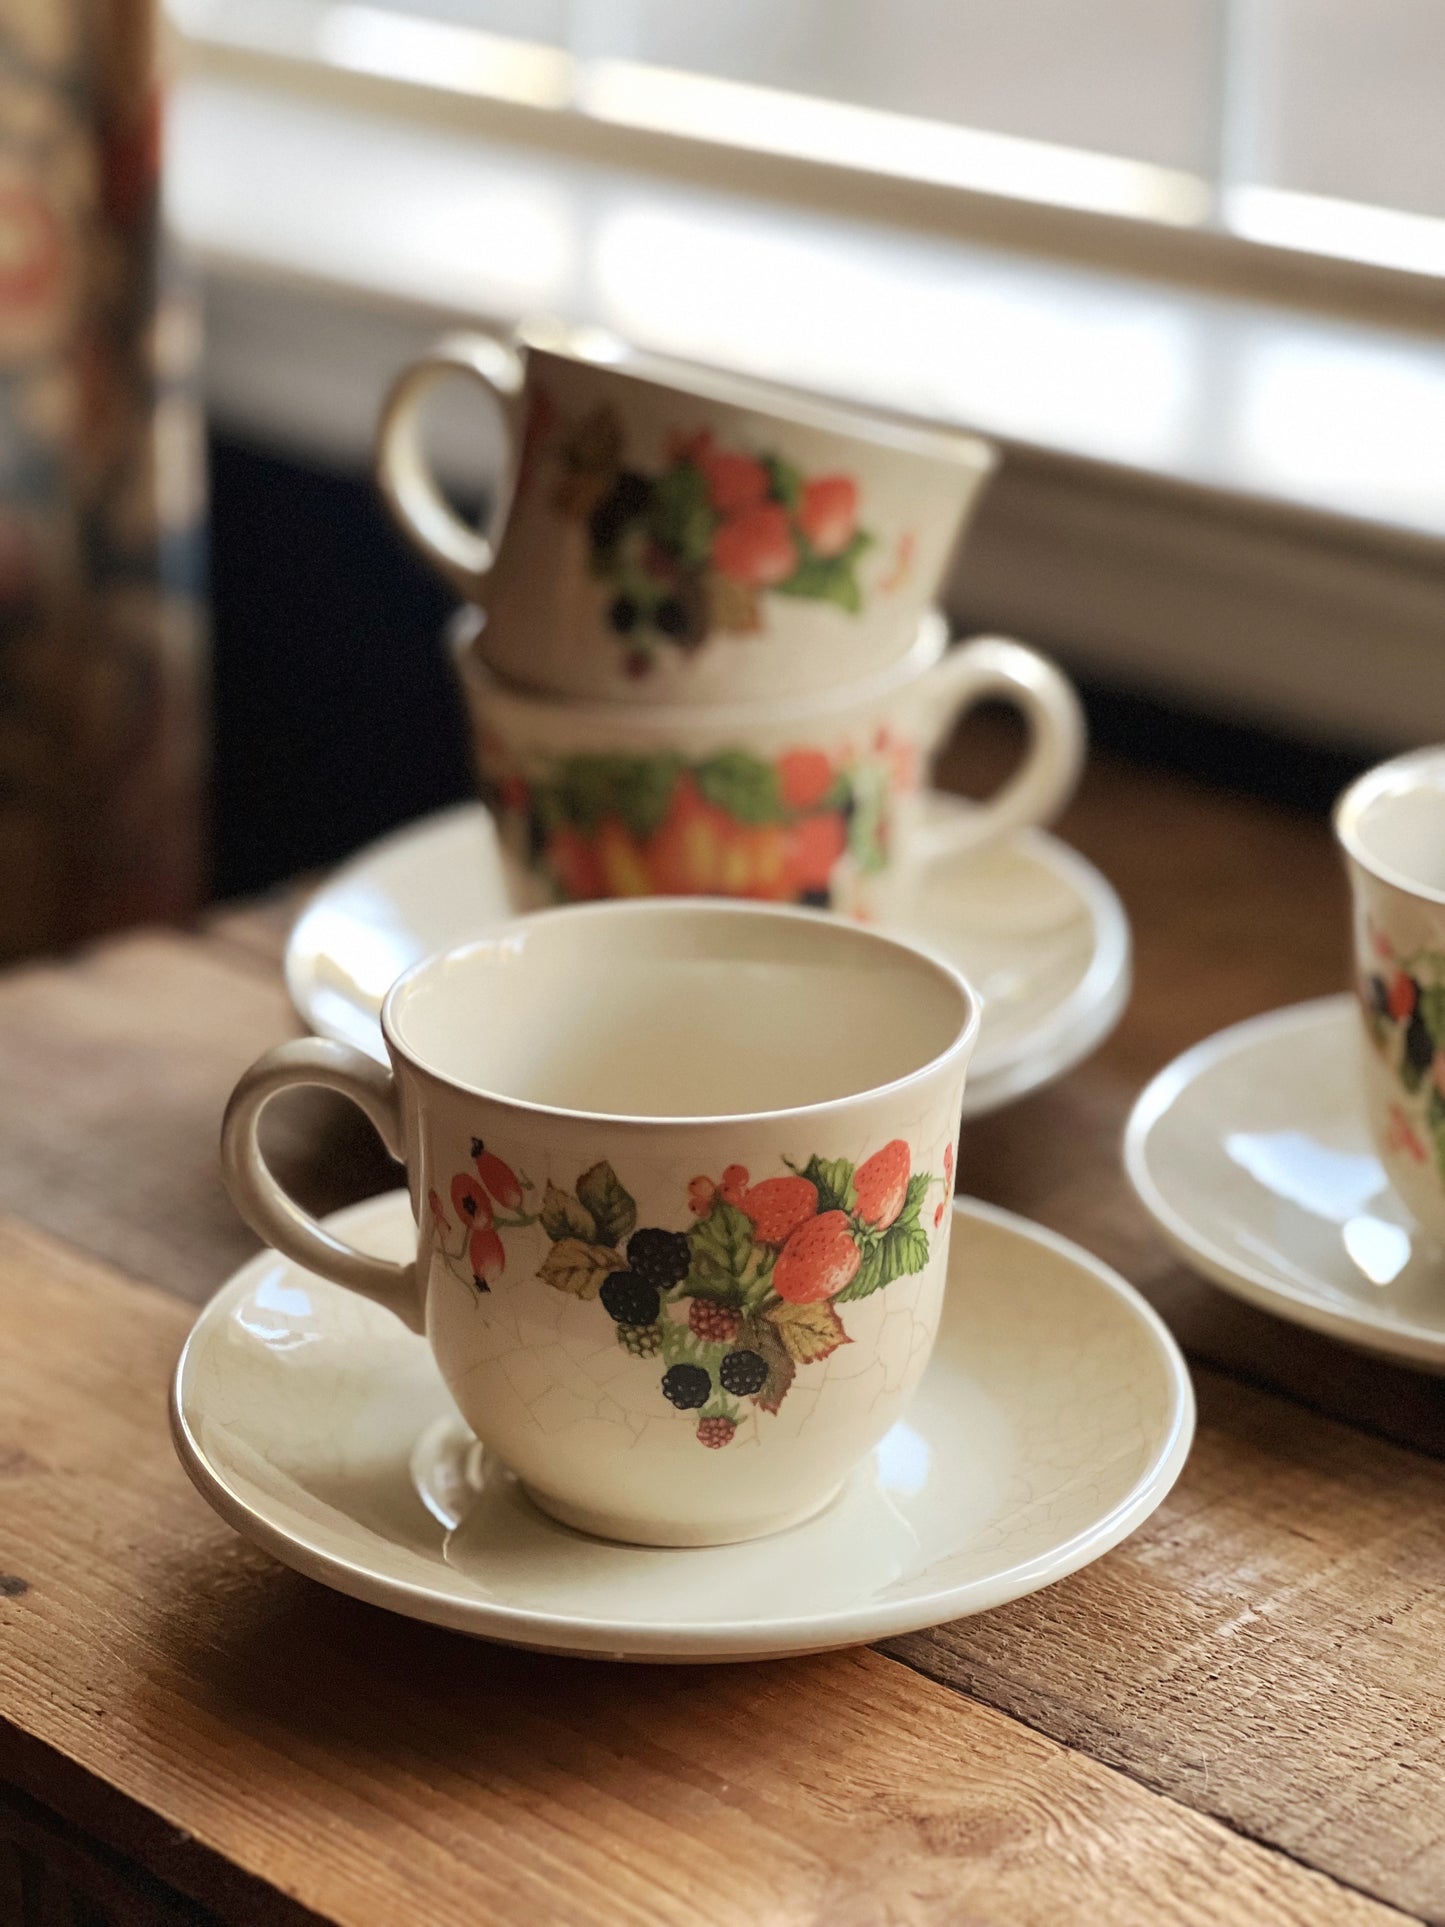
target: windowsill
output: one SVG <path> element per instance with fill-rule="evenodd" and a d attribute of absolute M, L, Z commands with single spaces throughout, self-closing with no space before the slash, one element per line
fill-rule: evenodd
<path fill-rule="evenodd" d="M 1194 688 L 1279 720 L 1368 741 L 1421 729 L 1420 682 L 1394 692 L 1319 691 L 1319 664 L 1301 644 L 1294 665 L 1258 663 L 1246 606 L 1196 661 L 1179 637 L 1198 623 L 1167 600 L 1222 573 L 1241 595 L 1269 549 L 1297 590 L 1356 618 L 1441 629 L 1445 346 L 1441 339 L 815 211 L 428 128 L 230 80 L 193 76 L 176 91 L 171 137 L 174 217 L 206 267 L 211 329 L 209 390 L 216 415 L 258 437 L 351 466 L 364 462 L 384 382 L 441 325 L 464 319 L 503 327 L 535 311 L 605 326 L 643 345 L 988 433 L 1005 445 L 1006 469 L 969 557 L 957 600 L 972 614 L 1017 622 L 1072 657 L 1165 686 Z M 1089 579 L 1110 544 L 1136 554 L 1143 592 L 1111 597 Z M 1009 579 L 1009 569 L 1037 578 L 1039 542 L 1060 565 L 1058 585 Z M 1157 575 L 1171 552 L 1184 572 L 1172 583 Z M 1034 518 L 1033 568 L 1023 525 Z"/>

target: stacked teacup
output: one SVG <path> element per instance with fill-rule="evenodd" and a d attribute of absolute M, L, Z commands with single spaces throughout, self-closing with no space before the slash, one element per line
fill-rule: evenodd
<path fill-rule="evenodd" d="M 932 604 L 963 528 L 997 459 L 984 440 L 867 417 L 719 374 L 640 356 L 607 339 L 529 329 L 509 343 L 478 335 L 452 336 L 401 375 L 382 413 L 378 458 L 380 485 L 400 524 L 470 605 L 453 638 L 484 793 L 497 819 L 516 907 L 629 895 L 725 895 L 828 908 L 858 919 L 905 917 L 923 869 L 945 853 L 982 845 L 1053 814 L 1073 787 L 1083 750 L 1079 704 L 1059 672 L 1023 645 L 990 636 L 952 647 Z M 459 374 L 481 384 L 502 413 L 507 471 L 487 533 L 478 533 L 453 511 L 423 455 L 418 408 L 431 388 Z M 1021 709 L 1031 738 L 1019 769 L 984 805 L 939 816 L 924 808 L 929 761 L 963 712 L 987 697 Z"/>

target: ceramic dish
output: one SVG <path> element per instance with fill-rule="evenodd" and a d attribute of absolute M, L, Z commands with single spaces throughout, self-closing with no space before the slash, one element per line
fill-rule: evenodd
<path fill-rule="evenodd" d="M 873 675 L 901 657 L 998 456 L 976 436 L 886 420 L 716 371 L 643 355 L 597 332 L 530 326 L 508 343 L 479 334 L 452 334 L 400 374 L 384 404 L 377 439 L 377 480 L 399 526 L 466 601 L 489 611 L 480 657 L 519 686 L 557 697 L 612 700 L 634 711 L 657 702 L 707 706 L 810 694 Z M 506 451 L 485 532 L 459 518 L 432 472 L 419 426 L 423 397 L 468 384 L 494 409 Z"/>
<path fill-rule="evenodd" d="M 1070 1574 L 1119 1543 L 1157 1507 L 1177 1478 L 1193 1437 L 1194 1403 L 1186 1367 L 1163 1324 L 1130 1286 L 1084 1251 L 1010 1214 L 966 1202 L 957 1204 L 939 1345 L 914 1401 L 829 1508 L 802 1526 L 737 1547 L 663 1550 L 605 1543 L 567 1529 L 532 1508 L 504 1468 L 486 1463 L 451 1405 L 425 1343 L 384 1312 L 267 1252 L 247 1264 L 202 1312 L 178 1363 L 172 1395 L 173 1437 L 191 1479 L 224 1519 L 286 1564 L 339 1590 L 411 1616 L 510 1644 L 616 1659 L 715 1661 L 777 1657 L 870 1641 L 998 1606 Z M 405 1193 L 393 1193 L 336 1215 L 334 1227 L 379 1256 L 401 1256 L 416 1240 Z"/>
<path fill-rule="evenodd" d="M 1156 1077 L 1137 1101 L 1125 1137 L 1125 1164 L 1135 1190 L 1167 1240 L 1186 1262 L 1234 1294 L 1279 1316 L 1359 1348 L 1445 1375 L 1445 1253 L 1419 1230 L 1389 1185 L 1373 1144 L 1361 1096 L 1359 1009 L 1352 997 L 1339 996 L 1282 1009 L 1223 1031 L 1192 1049 Z"/>
<path fill-rule="evenodd" d="M 891 928 L 939 951 L 963 971 L 984 1001 L 982 1026 L 964 1097 L 964 1116 L 982 1115 L 1058 1078 L 1097 1048 L 1121 1017 L 1130 989 L 1130 938 L 1125 916 L 1113 889 L 1091 865 L 1047 833 L 1029 830 L 985 851 L 950 857 L 930 870 L 916 905 Z M 378 1019 L 382 998 L 396 976 L 423 955 L 452 945 L 512 913 L 496 837 L 486 809 L 470 803 L 430 817 L 366 848 L 332 875 L 302 913 L 287 944 L 286 978 L 295 1009 L 313 1032 L 384 1056 Z M 933 794 L 928 809 L 938 818 L 970 808 L 953 797 Z"/>

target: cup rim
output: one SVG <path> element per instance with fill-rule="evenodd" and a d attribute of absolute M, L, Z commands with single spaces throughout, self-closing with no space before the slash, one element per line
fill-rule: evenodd
<path fill-rule="evenodd" d="M 1362 822 L 1369 809 L 1385 796 L 1402 794 L 1416 787 L 1420 776 L 1431 769 L 1439 774 L 1445 791 L 1445 745 L 1433 745 L 1415 749 L 1376 765 L 1355 779 L 1337 799 L 1332 815 L 1335 836 L 1346 855 L 1370 876 L 1422 901 L 1445 906 L 1445 890 L 1419 881 L 1388 863 L 1368 847 L 1362 835 Z"/>
<path fill-rule="evenodd" d="M 561 905 L 510 918 L 485 933 L 419 959 L 396 978 L 384 998 L 379 1021 L 390 1054 L 450 1090 L 539 1118 L 604 1125 L 614 1130 L 677 1128 L 686 1131 L 800 1119 L 847 1110 L 900 1095 L 955 1061 L 966 1063 L 978 1035 L 982 1004 L 971 984 L 951 962 L 927 946 L 835 919 L 823 912 L 725 899 L 648 897 Z M 889 953 L 924 965 L 962 997 L 963 1016 L 947 1046 L 897 1078 L 831 1099 L 764 1110 L 678 1116 L 598 1111 L 542 1103 L 457 1078 L 405 1044 L 400 1035 L 396 1008 L 412 983 L 436 968 L 496 943 L 508 933 L 530 929 L 542 922 L 638 919 L 665 915 L 686 921 L 748 917 L 831 930 L 838 942 Z"/>
<path fill-rule="evenodd" d="M 933 605 L 920 614 L 914 639 L 905 655 L 871 675 L 776 699 L 761 697 L 718 703 L 663 703 L 627 704 L 615 698 L 576 699 L 521 687 L 485 662 L 476 646 L 485 629 L 485 613 L 473 605 L 465 605 L 449 625 L 448 639 L 459 676 L 473 685 L 479 700 L 547 720 L 549 726 L 562 722 L 581 730 L 614 728 L 625 714 L 629 737 L 642 733 L 675 739 L 703 728 L 709 733 L 745 734 L 755 729 L 840 715 L 876 707 L 924 677 L 944 660 L 953 644 L 947 618 Z"/>
<path fill-rule="evenodd" d="M 522 322 L 512 337 L 530 353 L 608 371 L 631 381 L 778 418 L 789 423 L 959 469 L 986 478 L 998 468 L 1002 456 L 995 441 L 973 430 L 941 428 L 858 407 L 753 375 L 641 348 L 605 329 L 534 319 Z"/>

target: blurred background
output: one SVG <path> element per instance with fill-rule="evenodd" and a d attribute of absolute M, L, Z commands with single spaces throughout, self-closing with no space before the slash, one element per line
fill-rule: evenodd
<path fill-rule="evenodd" d="M 559 314 L 662 349 L 996 436 L 1006 457 L 948 590 L 957 624 L 1010 630 L 1055 652 L 1083 684 L 1098 742 L 1316 808 L 1369 756 L 1445 734 L 1445 7 L 1435 0 L 656 0 L 173 0 L 163 24 L 138 0 L 0 0 L 0 858 L 11 896 L 10 948 L 62 940 L 100 922 L 257 889 L 468 789 L 462 734 L 436 640 L 449 598 L 385 522 L 368 478 L 370 435 L 389 376 L 445 326 Z M 462 500 L 483 502 L 498 449 L 494 424 L 462 395 L 435 424 L 436 448 Z M 164 96 L 164 219 L 156 199 L 154 128 Z M 86 609 L 59 616 L 56 584 L 79 581 Z M 208 630 L 198 595 L 208 548 Z"/>

